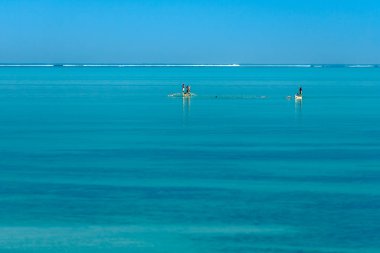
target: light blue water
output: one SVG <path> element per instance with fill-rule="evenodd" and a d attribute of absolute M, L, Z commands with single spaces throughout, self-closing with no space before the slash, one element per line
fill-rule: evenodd
<path fill-rule="evenodd" d="M 239 252 L 380 252 L 380 68 L 285 68 L 129 67 L 125 68 L 101 67 L 49 67 L 1 67 L 0 72 L 0 252 Z M 167 94 L 180 92 L 182 82 L 192 85 L 192 91 L 198 95 L 190 99 L 172 98 Z M 285 99 L 296 92 L 301 83 L 305 97 L 302 103 Z"/>

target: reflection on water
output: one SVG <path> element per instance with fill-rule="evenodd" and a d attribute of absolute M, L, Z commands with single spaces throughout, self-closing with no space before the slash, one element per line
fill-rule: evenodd
<path fill-rule="evenodd" d="M 190 113 L 191 99 L 190 97 L 183 97 L 182 100 L 182 112 L 183 118 L 183 122 L 184 124 L 186 120 L 187 120 Z"/>
<path fill-rule="evenodd" d="M 302 99 L 295 99 L 295 115 L 296 119 L 301 119 L 302 117 Z"/>
<path fill-rule="evenodd" d="M 301 112 L 302 110 L 302 99 L 295 99 L 295 111 L 297 112 Z"/>

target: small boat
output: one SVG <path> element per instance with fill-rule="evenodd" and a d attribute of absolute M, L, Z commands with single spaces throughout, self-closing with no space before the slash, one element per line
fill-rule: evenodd
<path fill-rule="evenodd" d="M 197 96 L 196 95 L 195 93 L 175 93 L 167 95 L 170 97 L 178 97 L 189 98 L 193 96 Z"/>
<path fill-rule="evenodd" d="M 295 99 L 298 100 L 302 100 L 302 95 L 296 94 L 295 95 Z"/>

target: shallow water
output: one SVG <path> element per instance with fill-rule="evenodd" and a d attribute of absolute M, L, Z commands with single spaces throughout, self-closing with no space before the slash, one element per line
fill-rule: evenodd
<path fill-rule="evenodd" d="M 268 252 L 380 252 L 380 112 L 380 68 L 299 68 L 201 67 L 0 67 L 0 251 L 8 252 Z M 174 98 L 167 95 L 180 92 L 182 82 L 189 84 L 197 95 L 190 99 Z M 303 102 L 286 99 L 297 91 L 299 84 L 304 88 Z"/>

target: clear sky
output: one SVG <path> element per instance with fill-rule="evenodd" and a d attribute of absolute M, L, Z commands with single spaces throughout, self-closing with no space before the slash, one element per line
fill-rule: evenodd
<path fill-rule="evenodd" d="M 0 0 L 0 62 L 5 63 L 243 63 L 274 64 L 293 63 L 380 63 L 380 0 L 374 0 L 193 0 Z"/>

